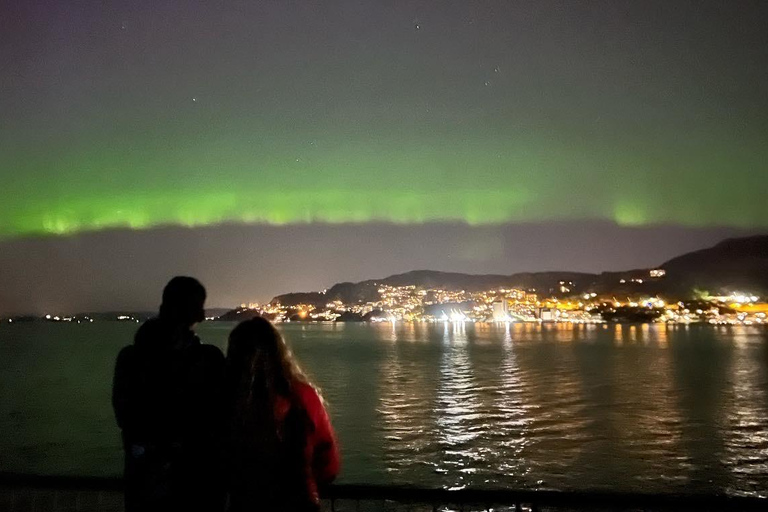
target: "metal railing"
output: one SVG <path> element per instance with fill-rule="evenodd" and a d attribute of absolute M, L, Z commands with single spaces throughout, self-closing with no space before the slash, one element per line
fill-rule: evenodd
<path fill-rule="evenodd" d="M 406 504 L 422 504 L 432 506 L 434 510 L 442 510 L 442 506 L 455 510 L 496 510 L 500 507 L 512 510 L 593 510 L 597 509 L 626 510 L 768 510 L 768 499 L 719 495 L 683 494 L 653 494 L 594 491 L 555 491 L 533 490 L 483 489 L 468 488 L 457 490 L 348 484 L 331 486 L 323 495 L 333 503 L 338 500 L 365 502 L 370 501 L 389 501 Z"/>
<path fill-rule="evenodd" d="M 533 490 L 481 489 L 471 488 L 456 490 L 380 485 L 336 484 L 323 491 L 323 509 L 336 512 L 357 511 L 456 511 L 507 510 L 511 511 L 580 510 L 643 510 L 647 511 L 696 510 L 731 510 L 735 511 L 768 510 L 768 499 L 720 495 L 623 493 L 598 491 L 555 491 Z M 21 512 L 53 511 L 57 512 L 122 511 L 122 481 L 116 478 L 35 476 L 0 473 L 0 511 Z"/>

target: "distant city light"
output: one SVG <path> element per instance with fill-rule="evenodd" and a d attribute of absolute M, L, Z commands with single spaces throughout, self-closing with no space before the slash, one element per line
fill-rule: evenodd
<path fill-rule="evenodd" d="M 303 321 L 333 322 L 338 319 L 389 323 L 408 322 L 495 322 L 499 323 L 522 322 L 549 322 L 587 324 L 601 323 L 618 318 L 635 318 L 639 321 L 689 324 L 696 322 L 714 325 L 763 325 L 767 323 L 768 303 L 761 301 L 761 296 L 743 290 L 714 295 L 704 291 L 698 293 L 695 301 L 670 301 L 661 296 L 635 292 L 623 297 L 599 297 L 597 292 L 576 290 L 566 295 L 538 295 L 529 289 L 501 288 L 482 290 L 450 290 L 412 285 L 396 286 L 380 284 L 375 287 L 375 297 L 360 301 L 324 300 L 319 303 L 282 304 L 278 301 L 262 304 L 255 302 L 243 302 L 232 314 L 237 315 L 250 311 L 267 317 L 276 322 Z M 91 323 L 95 320 L 88 316 L 64 316 L 44 314 L 44 320 L 59 322 Z M 107 319 L 122 321 L 140 322 L 139 318 L 130 314 L 120 314 Z M 559 281 L 551 288 L 555 291 L 576 286 L 570 281 Z M 218 320 L 217 316 L 206 316 L 206 321 Z M 631 282 L 642 283 L 641 278 L 631 278 Z M 27 317 L 18 317 L 19 321 L 28 321 Z M 8 323 L 13 323 L 13 318 L 7 318 Z"/>

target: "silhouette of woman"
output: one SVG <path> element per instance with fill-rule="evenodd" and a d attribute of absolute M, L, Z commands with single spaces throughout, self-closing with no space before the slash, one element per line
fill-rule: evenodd
<path fill-rule="evenodd" d="M 318 486 L 330 483 L 339 472 L 339 455 L 334 433 L 321 397 L 298 366 L 279 331 L 266 319 L 258 317 L 240 323 L 230 334 L 227 355 L 229 386 L 232 410 L 230 425 L 230 510 L 234 512 L 259 510 L 302 511 L 319 510 Z"/>

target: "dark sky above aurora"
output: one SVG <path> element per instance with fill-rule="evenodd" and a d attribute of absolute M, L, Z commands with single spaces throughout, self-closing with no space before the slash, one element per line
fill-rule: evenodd
<path fill-rule="evenodd" d="M 760 1 L 520 1 L 203 1 L 4 2 L 0 25 L 0 266 L 6 285 L 0 293 L 0 313 L 22 309 L 155 306 L 157 289 L 167 277 L 183 270 L 206 278 L 214 303 L 225 304 L 415 268 L 504 273 L 551 268 L 594 270 L 656 264 L 675 253 L 713 243 L 724 236 L 768 230 L 768 30 L 768 4 Z M 574 250 L 587 241 L 593 252 Z"/>

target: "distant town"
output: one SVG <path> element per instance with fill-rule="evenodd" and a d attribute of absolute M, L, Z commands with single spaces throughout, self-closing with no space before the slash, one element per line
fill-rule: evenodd
<path fill-rule="evenodd" d="M 278 296 L 265 304 L 248 302 L 220 317 L 225 320 L 235 320 L 257 314 L 282 322 L 311 321 L 432 322 L 559 322 L 582 323 L 623 322 L 698 323 L 725 325 L 768 325 L 768 235 L 724 240 L 713 247 L 681 255 L 652 268 L 595 274 L 572 272 L 543 272 L 506 275 L 472 275 L 422 270 L 356 283 L 339 283 L 322 292 L 292 293 Z"/>
<path fill-rule="evenodd" d="M 398 286 L 382 285 L 378 288 L 379 299 L 373 301 L 348 303 L 336 299 L 321 306 L 312 303 L 284 304 L 276 300 L 266 304 L 248 303 L 222 316 L 221 319 L 232 320 L 257 314 L 279 322 L 314 321 L 431 322 L 550 322 L 599 323 L 608 321 L 631 322 L 697 323 L 742 325 L 767 324 L 768 305 L 761 297 L 740 292 L 716 296 L 703 294 L 691 300 L 670 302 L 658 296 L 617 297 L 588 292 L 578 295 L 569 294 L 575 283 L 568 281 L 559 281 L 559 297 L 538 294 L 535 289 L 511 289 L 503 288 L 475 291 L 424 288 L 413 285 Z M 662 278 L 664 270 L 652 270 L 648 278 Z"/>
<path fill-rule="evenodd" d="M 411 285 L 378 284 L 373 300 L 346 302 L 337 298 L 318 305 L 317 296 L 327 296 L 327 291 L 312 294 L 312 302 L 281 301 L 280 296 L 265 304 L 250 302 L 228 311 L 208 314 L 208 321 L 237 321 L 259 315 L 276 322 L 557 322 L 584 323 L 623 322 L 700 323 L 724 325 L 768 325 L 768 304 L 762 297 L 745 292 L 735 292 L 724 295 L 711 295 L 703 291 L 689 300 L 669 301 L 663 297 L 638 294 L 619 296 L 590 291 L 574 294 L 577 284 L 572 281 L 560 280 L 554 293 L 543 294 L 535 289 L 507 288 L 502 287 L 478 291 L 452 290 Z M 96 321 L 118 321 L 139 322 L 149 317 L 151 313 L 102 313 L 70 316 L 47 314 L 42 317 L 25 317 L 7 318 L 7 322 L 36 321 L 90 323 Z M 647 280 L 664 280 L 666 272 L 662 268 L 648 271 Z M 642 277 L 634 277 L 630 281 L 638 286 L 645 282 Z M 618 284 L 628 284 L 624 278 Z"/>
<path fill-rule="evenodd" d="M 265 303 L 247 301 L 232 309 L 208 310 L 207 321 L 238 321 L 259 315 L 276 322 L 552 322 L 587 323 L 618 322 L 701 323 L 719 325 L 768 325 L 768 235 L 726 240 L 710 248 L 678 256 L 655 268 L 595 274 L 572 272 L 544 272 L 507 275 L 476 275 L 422 270 L 399 274 L 376 280 L 338 283 L 321 292 L 302 292 L 279 295 Z M 19 316 L 0 319 L 0 324 L 42 321 L 54 322 L 91 323 L 95 321 L 117 321 L 138 322 L 151 317 L 153 313 L 114 312 L 71 315 L 48 313 L 42 316 Z"/>

